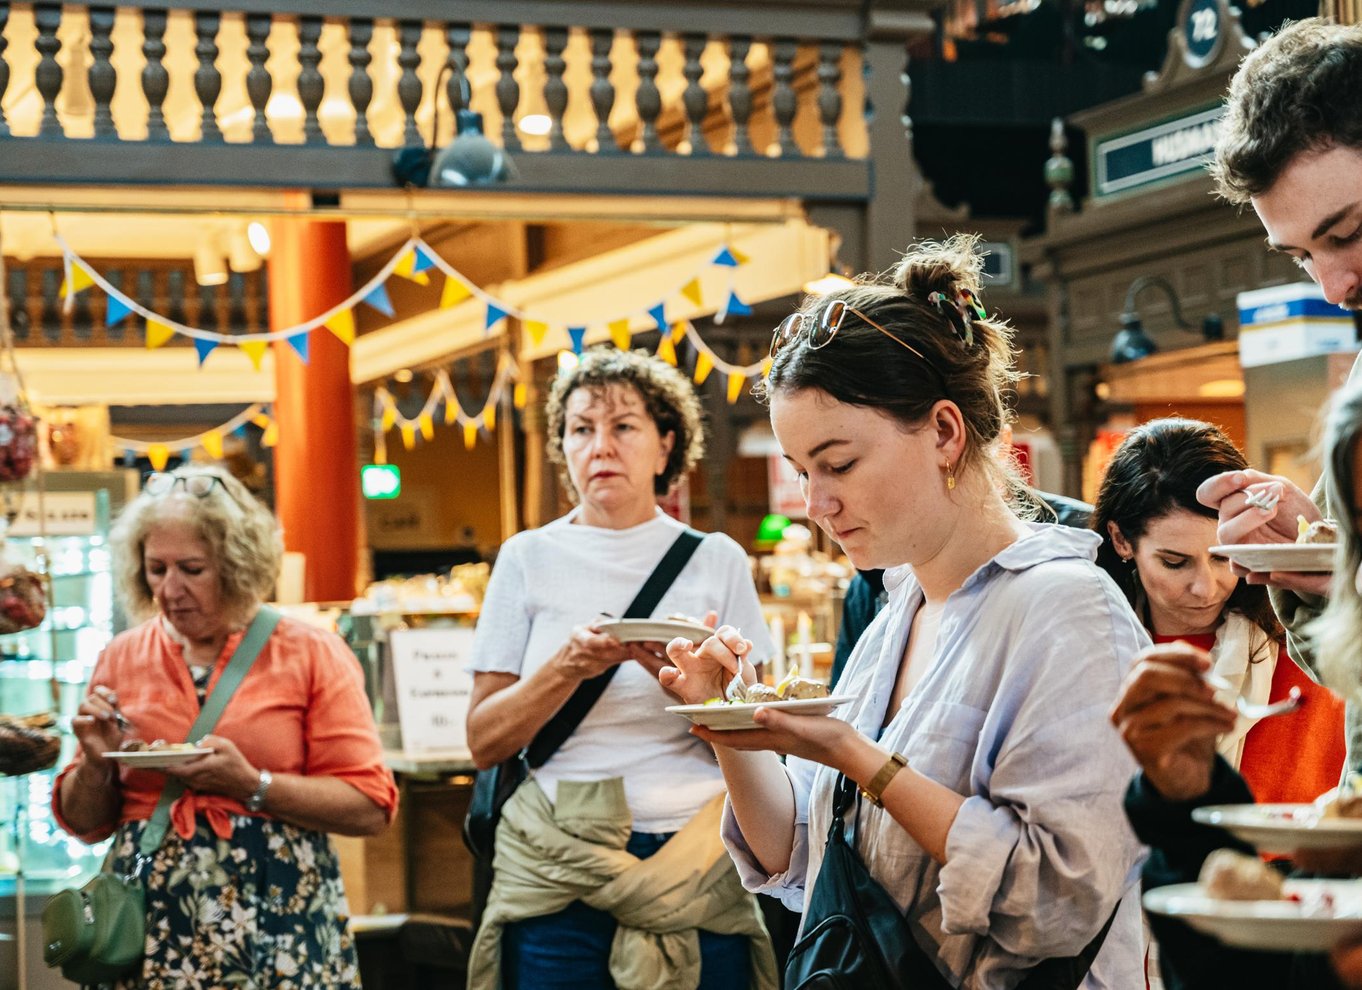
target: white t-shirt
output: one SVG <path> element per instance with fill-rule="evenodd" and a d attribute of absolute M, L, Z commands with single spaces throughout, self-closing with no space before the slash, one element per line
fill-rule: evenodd
<path fill-rule="evenodd" d="M 568 641 L 574 626 L 591 623 L 603 612 L 620 618 L 684 526 L 659 510 L 652 520 L 625 530 L 611 530 L 573 523 L 578 509 L 540 529 L 519 533 L 503 544 L 487 587 L 468 670 L 531 676 Z M 677 702 L 642 665 L 625 661 L 576 731 L 535 775 L 551 801 L 559 780 L 590 781 L 622 776 L 635 831 L 659 833 L 679 830 L 724 784 L 710 747 L 689 734 L 690 721 L 662 709 Z M 681 613 L 702 620 L 707 610 L 717 610 L 720 622 L 736 626 L 754 644 L 753 661 L 761 663 L 774 654 L 744 550 L 725 534 L 708 534 L 654 611 L 655 618 Z"/>

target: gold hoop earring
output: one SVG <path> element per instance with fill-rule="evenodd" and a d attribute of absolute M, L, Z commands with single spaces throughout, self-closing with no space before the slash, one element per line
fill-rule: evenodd
<path fill-rule="evenodd" d="M 948 459 L 946 462 L 946 478 L 948 490 L 954 490 L 956 486 L 956 481 L 951 461 Z"/>

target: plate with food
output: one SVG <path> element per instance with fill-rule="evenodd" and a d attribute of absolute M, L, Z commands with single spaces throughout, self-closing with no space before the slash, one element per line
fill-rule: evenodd
<path fill-rule="evenodd" d="M 1177 918 L 1231 946 L 1268 951 L 1326 951 L 1344 940 L 1362 937 L 1362 880 L 1287 879 L 1260 858 L 1221 848 L 1206 858 L 1198 882 L 1171 885 L 1146 892 L 1142 901 L 1147 911 Z"/>
<path fill-rule="evenodd" d="M 126 748 L 115 751 L 110 751 L 103 754 L 106 758 L 115 760 L 126 765 L 149 769 L 155 769 L 178 765 L 194 760 L 202 756 L 212 754 L 215 750 L 194 745 L 190 743 L 167 743 L 158 740 L 152 744 Z"/>
<path fill-rule="evenodd" d="M 1295 543 L 1219 545 L 1210 548 L 1211 553 L 1229 558 L 1234 563 L 1251 571 L 1262 573 L 1274 571 L 1315 573 L 1332 572 L 1338 537 L 1337 525 L 1328 519 L 1309 523 L 1303 516 L 1297 516 L 1297 537 Z"/>
<path fill-rule="evenodd" d="M 1352 817 L 1336 812 L 1327 801 L 1307 804 L 1250 804 L 1209 806 L 1195 809 L 1192 814 L 1194 820 L 1200 823 L 1224 829 L 1264 853 L 1289 854 L 1297 850 L 1357 847 L 1362 846 L 1362 817 Z"/>
<path fill-rule="evenodd" d="M 752 717 L 757 709 L 767 707 L 802 715 L 827 715 L 836 707 L 855 700 L 855 696 L 831 696 L 827 685 L 819 681 L 803 678 L 793 672 L 775 686 L 759 683 L 746 686 L 735 677 L 724 697 L 717 697 L 700 704 L 668 706 L 666 711 L 684 716 L 694 723 L 719 731 L 730 731 L 757 727 Z"/>
<path fill-rule="evenodd" d="M 680 618 L 662 619 L 611 619 L 594 623 L 594 627 L 623 643 L 636 642 L 667 642 L 678 637 L 685 637 L 697 645 L 712 635 L 715 630 L 697 622 Z"/>

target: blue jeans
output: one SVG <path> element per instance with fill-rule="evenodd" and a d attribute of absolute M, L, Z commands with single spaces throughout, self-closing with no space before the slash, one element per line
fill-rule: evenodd
<path fill-rule="evenodd" d="M 616 990 L 607 965 L 617 924 L 613 916 L 576 900 L 562 911 L 509 924 L 503 931 L 502 985 L 507 990 Z M 746 990 L 750 985 L 750 939 L 743 935 L 723 935 L 701 930 L 699 934 L 701 955 L 700 990 Z M 672 835 L 633 832 L 627 844 L 628 851 L 643 860 L 656 853 Z"/>

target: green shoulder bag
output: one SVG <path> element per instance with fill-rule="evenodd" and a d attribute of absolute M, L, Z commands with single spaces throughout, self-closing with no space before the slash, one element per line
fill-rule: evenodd
<path fill-rule="evenodd" d="M 83 986 L 116 981 L 140 963 L 145 951 L 146 908 L 141 875 L 168 831 L 171 806 L 184 789 L 179 780 L 169 780 L 143 833 L 132 873 L 121 876 L 105 868 L 80 888 L 61 890 L 48 901 L 42 913 L 44 960 L 48 967 L 59 968 L 66 979 Z M 197 739 L 212 731 L 227 704 L 278 623 L 281 614 L 267 607 L 261 607 L 189 732 L 189 739 Z"/>

